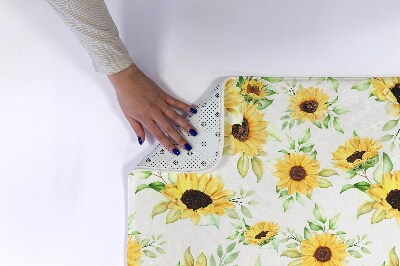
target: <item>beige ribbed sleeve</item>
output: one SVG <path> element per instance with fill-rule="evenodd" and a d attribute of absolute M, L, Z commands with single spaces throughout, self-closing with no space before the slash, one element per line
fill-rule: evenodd
<path fill-rule="evenodd" d="M 79 40 L 91 57 L 95 71 L 109 75 L 122 71 L 133 63 L 132 59 L 120 38 L 118 30 L 109 12 L 104 0 L 47 0 L 73 32 L 77 35 Z"/>

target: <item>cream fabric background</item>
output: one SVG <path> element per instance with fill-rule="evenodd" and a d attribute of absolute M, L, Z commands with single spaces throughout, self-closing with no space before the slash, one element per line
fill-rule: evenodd
<path fill-rule="evenodd" d="M 127 194 L 127 176 L 137 163 L 156 143 L 151 139 L 140 148 L 133 133 L 120 111 L 112 89 L 105 77 L 94 72 L 89 57 L 73 34 L 45 1 L 0 0 L 0 122 L 0 265 L 15 266 L 26 265 L 95 266 L 124 265 L 125 257 Z M 400 18 L 398 14 L 400 2 L 396 0 L 380 1 L 373 0 L 337 1 L 322 0 L 300 1 L 230 0 L 210 1 L 121 0 L 106 2 L 130 53 L 140 68 L 167 90 L 191 103 L 202 95 L 216 78 L 227 75 L 246 74 L 277 76 L 367 76 L 400 75 Z"/>

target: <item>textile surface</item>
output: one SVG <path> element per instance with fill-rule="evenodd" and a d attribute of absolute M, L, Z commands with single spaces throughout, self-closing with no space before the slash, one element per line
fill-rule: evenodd
<path fill-rule="evenodd" d="M 129 200 L 127 258 L 128 265 L 298 265 L 399 265 L 400 193 L 399 133 L 400 101 L 400 78 L 280 78 L 245 76 L 227 77 L 222 85 L 224 102 L 221 112 L 224 116 L 222 158 L 212 167 L 196 172 L 169 172 L 162 168 L 146 169 L 136 168 L 129 177 Z"/>

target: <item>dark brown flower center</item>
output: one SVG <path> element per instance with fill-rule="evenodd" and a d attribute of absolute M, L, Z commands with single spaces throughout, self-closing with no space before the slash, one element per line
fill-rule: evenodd
<path fill-rule="evenodd" d="M 306 173 L 305 169 L 301 166 L 293 166 L 291 169 L 289 174 L 291 178 L 292 179 L 296 181 L 300 181 L 306 178 Z"/>
<path fill-rule="evenodd" d="M 206 194 L 205 193 L 198 190 L 189 189 L 184 192 L 181 198 L 181 200 L 186 206 L 189 209 L 195 210 L 206 207 L 212 203 L 212 201 L 211 197 Z"/>
<path fill-rule="evenodd" d="M 363 154 L 367 151 L 357 151 L 355 152 L 351 155 L 346 158 L 346 161 L 350 163 L 352 163 L 356 161 L 358 159 L 362 159 Z"/>
<path fill-rule="evenodd" d="M 255 239 L 260 239 L 264 237 L 266 237 L 269 232 L 270 231 L 263 231 L 261 232 L 255 236 Z"/>
<path fill-rule="evenodd" d="M 239 124 L 234 124 L 232 127 L 232 133 L 233 137 L 243 142 L 243 141 L 247 140 L 249 133 L 249 126 L 248 122 L 244 117 L 241 125 Z"/>
<path fill-rule="evenodd" d="M 393 209 L 398 209 L 396 210 L 400 211 L 400 190 L 396 189 L 394 189 L 389 192 L 386 198 L 386 201 L 391 205 Z"/>
<path fill-rule="evenodd" d="M 259 87 L 254 85 L 248 84 L 247 87 L 247 93 L 254 93 L 252 94 L 260 95 L 260 89 Z"/>
<path fill-rule="evenodd" d="M 317 110 L 319 105 L 317 101 L 311 100 L 309 101 L 305 101 L 300 104 L 300 109 L 305 112 L 309 113 L 313 113 Z"/>
<path fill-rule="evenodd" d="M 314 254 L 314 258 L 315 257 L 317 261 L 322 262 L 326 262 L 331 260 L 332 254 L 330 248 L 326 247 L 321 247 L 321 246 L 317 248 Z"/>
<path fill-rule="evenodd" d="M 396 98 L 398 104 L 399 103 L 400 105 L 400 83 L 399 83 L 394 86 L 396 87 L 393 87 L 391 91 Z"/>

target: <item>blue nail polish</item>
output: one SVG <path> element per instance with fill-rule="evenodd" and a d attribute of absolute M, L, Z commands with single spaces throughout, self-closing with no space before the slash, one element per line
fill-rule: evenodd
<path fill-rule="evenodd" d="M 143 142 L 142 141 L 141 137 L 139 135 L 138 137 L 138 141 L 141 146 Z"/>
<path fill-rule="evenodd" d="M 190 108 L 190 111 L 194 114 L 198 113 L 196 112 L 198 111 L 194 108 Z"/>
<path fill-rule="evenodd" d="M 173 148 L 173 152 L 175 155 L 179 155 L 180 154 L 179 150 L 175 148 L 174 150 Z"/>
<path fill-rule="evenodd" d="M 188 151 L 190 151 L 192 149 L 191 145 L 190 145 L 186 143 L 185 145 L 184 143 L 184 148 Z"/>
<path fill-rule="evenodd" d="M 190 129 L 189 132 L 192 136 L 196 136 L 197 135 L 197 131 L 193 129 Z"/>

